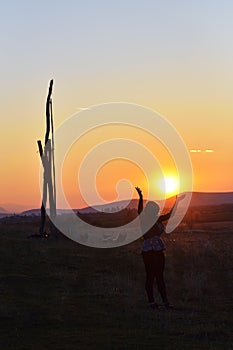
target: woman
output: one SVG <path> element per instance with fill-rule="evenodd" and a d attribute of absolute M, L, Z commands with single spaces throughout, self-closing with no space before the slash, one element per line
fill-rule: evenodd
<path fill-rule="evenodd" d="M 158 304 L 154 301 L 153 285 L 155 278 L 157 283 L 158 289 L 160 294 L 164 305 L 168 309 L 174 308 L 169 302 L 167 296 L 165 283 L 163 273 L 164 275 L 165 260 L 164 251 L 166 248 L 164 243 L 160 236 L 164 231 L 164 227 L 163 222 L 169 219 L 172 215 L 174 209 L 178 202 L 177 199 L 170 212 L 164 215 L 158 216 L 160 208 L 157 203 L 151 201 L 147 203 L 145 208 L 143 211 L 143 197 L 141 189 L 138 187 L 136 187 L 139 196 L 138 213 L 140 216 L 141 227 L 145 234 L 143 235 L 144 241 L 142 248 L 142 254 L 146 272 L 146 278 L 145 287 L 148 299 L 149 305 L 152 309 L 158 309 Z M 184 197 L 183 196 L 178 198 L 179 200 Z"/>

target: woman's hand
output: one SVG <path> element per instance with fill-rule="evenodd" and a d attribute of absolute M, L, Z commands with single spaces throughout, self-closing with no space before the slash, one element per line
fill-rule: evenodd
<path fill-rule="evenodd" d="M 142 191 L 139 187 L 135 187 L 136 191 L 137 191 L 140 198 L 142 198 L 143 197 L 142 192 Z"/>
<path fill-rule="evenodd" d="M 138 214 L 140 214 L 142 212 L 143 208 L 143 196 L 142 191 L 139 187 L 135 187 L 136 190 L 139 196 L 138 209 Z"/>
<path fill-rule="evenodd" d="M 166 215 L 168 215 L 167 218 L 172 217 L 174 214 L 177 208 L 179 201 L 183 200 L 185 197 L 185 192 L 184 194 L 178 195 L 175 196 L 175 202 L 170 212 L 168 212 L 170 213 L 163 216 L 166 217 Z"/>
<path fill-rule="evenodd" d="M 176 200 L 177 202 L 183 200 L 185 198 L 185 194 L 180 194 L 182 195 L 176 196 Z"/>

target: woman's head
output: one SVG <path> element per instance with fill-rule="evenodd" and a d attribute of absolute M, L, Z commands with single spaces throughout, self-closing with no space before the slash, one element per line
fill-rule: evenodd
<path fill-rule="evenodd" d="M 159 211 L 160 209 L 159 205 L 155 202 L 151 201 L 148 201 L 146 205 L 144 210 L 146 215 L 150 217 L 158 216 Z"/>

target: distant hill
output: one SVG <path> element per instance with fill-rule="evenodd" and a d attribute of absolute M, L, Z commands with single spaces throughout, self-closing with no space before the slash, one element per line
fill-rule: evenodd
<path fill-rule="evenodd" d="M 190 204 L 190 207 L 202 206 L 206 206 L 226 204 L 233 204 L 233 192 L 213 193 L 197 192 L 193 192 Z M 122 208 L 126 207 L 130 209 L 137 209 L 138 205 L 138 199 L 133 199 L 130 201 L 126 200 L 118 202 L 115 202 L 103 205 L 97 205 L 93 207 L 88 207 L 80 209 L 79 208 L 79 212 L 84 213 L 89 213 L 98 211 L 111 212 L 117 211 Z M 171 207 L 174 202 L 174 197 L 170 197 L 165 203 L 165 207 Z M 155 201 L 160 205 L 161 201 Z"/>
<path fill-rule="evenodd" d="M 4 217 L 11 215 L 10 214 L 5 208 L 1 207 L 0 208 L 0 219 Z"/>
<path fill-rule="evenodd" d="M 20 213 L 20 215 L 25 216 L 39 216 L 41 211 L 39 210 L 41 209 L 29 209 L 31 210 L 27 210 Z"/>
<path fill-rule="evenodd" d="M 233 204 L 233 192 L 215 192 L 217 193 L 211 192 L 193 192 L 191 202 L 189 207 L 195 207 L 216 205 L 229 204 Z M 126 207 L 130 209 L 137 209 L 138 203 L 138 199 L 132 199 L 131 201 L 127 200 L 120 201 L 118 202 L 114 202 L 102 205 L 98 205 L 91 207 L 87 207 L 79 209 L 72 209 L 76 212 L 78 211 L 81 213 L 94 213 L 100 211 L 109 212 L 109 213 L 118 211 Z M 27 216 L 40 216 L 40 209 L 32 209 L 30 210 L 23 211 L 18 215 Z M 11 214 L 4 208 L 0 208 L 1 217 L 5 216 L 4 215 L 8 216 Z M 174 202 L 174 197 L 170 197 L 166 202 L 165 206 L 170 207 Z M 67 214 L 71 211 L 67 209 L 58 209 L 57 211 L 58 215 L 63 214 Z M 159 203 L 160 205 L 160 201 L 156 201 Z"/>
<path fill-rule="evenodd" d="M 206 206 L 226 204 L 233 204 L 233 192 L 213 193 L 212 192 L 208 193 L 202 192 L 193 192 L 190 204 L 191 207 L 202 206 Z M 92 207 L 88 207 L 78 210 L 82 213 L 89 213 L 97 211 L 95 210 L 108 212 L 117 211 L 121 208 L 126 207 L 130 209 L 137 209 L 138 205 L 138 199 L 132 199 L 130 202 L 126 200 L 118 202 L 115 202 L 104 205 L 99 205 Z M 170 207 L 174 202 L 174 197 L 170 197 L 165 203 L 165 207 Z M 161 201 L 155 201 L 160 205 Z"/>
<path fill-rule="evenodd" d="M 7 213 L 8 212 L 5 208 L 1 207 L 0 208 L 0 213 Z"/>
<path fill-rule="evenodd" d="M 4 212 L 13 213 L 20 213 L 28 208 L 28 206 L 14 203 L 0 203 L 0 207 L 4 209 Z M 2 212 L 1 209 L 0 212 Z"/>
<path fill-rule="evenodd" d="M 203 192 L 193 192 L 190 206 L 205 206 L 214 205 L 229 204 L 233 204 L 233 192 L 215 192 L 217 193 L 211 192 L 207 193 Z"/>
<path fill-rule="evenodd" d="M 124 208 L 132 209 L 137 208 L 138 202 L 138 200 L 136 199 L 132 199 L 131 201 L 129 200 L 124 200 L 116 202 L 112 202 L 107 204 L 101 205 L 96 205 L 92 207 L 87 207 L 79 209 L 75 209 L 77 210 L 81 213 L 90 213 L 98 211 L 110 212 L 115 212 L 120 210 Z"/>

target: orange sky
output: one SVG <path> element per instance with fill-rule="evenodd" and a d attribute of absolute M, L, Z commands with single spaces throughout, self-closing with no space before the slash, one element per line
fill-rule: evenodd
<path fill-rule="evenodd" d="M 158 103 L 159 111 L 163 111 L 168 120 L 174 125 L 185 142 L 188 150 L 199 149 L 203 151 L 198 153 L 190 153 L 194 175 L 194 183 L 193 190 L 198 191 L 211 191 L 215 192 L 232 191 L 233 166 L 232 159 L 232 117 L 233 108 L 229 104 L 221 109 L 214 100 L 212 106 L 206 105 L 196 106 L 192 103 L 183 106 L 172 103 L 168 106 L 162 103 Z M 39 178 L 40 159 L 38 154 L 36 140 L 44 138 L 44 113 L 45 97 L 47 92 L 45 88 L 44 98 L 36 98 L 39 109 L 32 108 L 32 115 L 36 115 L 33 119 L 28 109 L 23 117 L 22 123 L 17 118 L 16 123 L 17 127 L 13 129 L 10 119 L 3 121 L 4 127 L 1 131 L 4 147 L 1 151 L 1 203 L 16 203 L 29 207 L 38 207 L 40 203 Z M 174 165 L 163 147 L 151 136 L 142 132 L 137 134 L 133 130 L 129 133 L 129 128 L 123 127 L 119 130 L 115 127 L 106 127 L 105 133 L 98 134 L 98 130 L 91 135 L 87 135 L 78 141 L 76 146 L 74 145 L 67 157 L 64 168 L 64 184 L 65 192 L 71 204 L 76 207 L 83 206 L 84 202 L 80 198 L 77 186 L 77 170 L 80 161 L 90 147 L 99 142 L 114 135 L 118 137 L 130 137 L 136 141 L 141 142 L 159 157 L 162 167 L 170 174 L 175 172 Z M 109 164 L 101 169 L 98 174 L 97 181 L 100 194 L 107 200 L 116 200 L 116 191 L 115 187 L 118 176 L 128 177 L 133 184 L 144 187 L 146 182 L 142 173 L 131 164 L 126 165 L 119 161 L 119 168 L 116 173 L 116 163 Z M 55 124 L 57 125 L 66 119 L 60 111 L 58 97 L 54 97 Z M 17 108 L 10 106 L 11 115 L 17 114 Z M 154 190 L 155 199 L 157 198 L 158 182 Z M 206 153 L 205 149 L 212 149 L 213 153 Z M 55 85 L 54 96 L 59 88 Z M 101 182 L 103 177 L 104 187 Z M 74 101 L 70 105 L 75 106 Z M 222 112 L 223 118 L 219 117 Z M 200 115 L 205 116 L 201 119 Z"/>
<path fill-rule="evenodd" d="M 74 208 L 80 201 L 84 207 L 86 204 L 81 195 L 78 180 L 78 173 L 81 163 L 88 152 L 97 145 L 112 139 L 120 138 L 136 142 L 148 148 L 156 157 L 161 167 L 165 173 L 176 176 L 177 172 L 174 162 L 166 148 L 154 137 L 148 133 L 135 127 L 118 125 L 109 125 L 97 128 L 82 136 L 71 148 L 65 160 L 63 168 L 63 184 L 65 193 L 70 204 Z M 122 193 L 123 198 L 118 198 L 117 187 L 118 182 L 123 179 L 128 180 L 132 187 L 137 186 L 141 186 L 147 197 L 149 185 L 151 187 L 152 197 L 161 198 L 165 197 L 163 191 L 158 182 L 163 179 L 162 174 L 158 175 L 155 164 L 155 171 L 148 174 L 132 160 L 122 159 L 113 159 L 105 163 L 101 164 L 99 169 L 96 173 L 96 188 L 102 198 L 107 201 L 113 201 L 119 199 L 129 199 L 131 194 L 130 185 L 126 186 L 125 193 Z M 85 189 L 91 195 L 95 188 L 88 183 Z M 138 154 L 138 157 L 143 157 L 143 149 L 142 154 Z"/>
<path fill-rule="evenodd" d="M 230 105 L 222 107 L 223 118 L 220 117 L 220 108 L 214 101 L 212 107 L 202 105 L 198 107 L 193 104 L 183 106 L 175 104 L 166 106 L 161 103 L 159 108 L 176 128 L 185 142 L 188 150 L 199 149 L 203 152 L 190 153 L 194 175 L 194 181 L 193 190 L 198 191 L 211 191 L 215 192 L 232 191 L 233 166 L 232 159 L 232 138 L 231 134 L 232 126 L 232 109 Z M 1 203 L 15 203 L 29 207 L 38 207 L 40 203 L 39 178 L 40 159 L 37 148 L 36 139 L 44 139 L 44 114 L 45 95 L 43 99 L 36 98 L 39 109 L 32 112 L 36 117 L 32 120 L 30 111 L 27 111 L 22 123 L 16 119 L 16 128 L 12 130 L 12 124 L 9 119 L 2 123 L 6 125 L 1 131 L 4 147 L 1 151 Z M 122 127 L 118 131 L 118 127 L 106 127 L 105 133 L 96 131 L 80 140 L 72 148 L 66 159 L 64 169 L 64 186 L 67 197 L 72 206 L 78 207 L 86 205 L 81 199 L 77 184 L 77 172 L 79 163 L 89 148 L 109 137 L 130 137 L 136 141 L 141 142 L 156 154 L 164 170 L 171 175 L 175 172 L 174 164 L 164 148 L 151 136 L 142 132 L 136 133 L 128 127 Z M 116 173 L 116 163 L 106 165 L 100 170 L 97 177 L 97 181 L 100 194 L 107 200 L 116 200 L 116 187 L 117 177 L 126 177 L 134 184 L 146 188 L 146 180 L 142 172 L 130 163 L 120 162 Z M 58 98 L 54 97 L 55 121 L 57 125 L 66 119 L 59 112 Z M 158 181 L 154 189 L 155 199 L 158 195 Z M 10 107 L 11 115 L 18 112 L 15 107 Z M 212 149 L 213 153 L 206 153 L 205 149 Z M 59 88 L 55 86 L 54 95 Z M 200 114 L 206 116 L 201 119 Z M 101 182 L 103 178 L 104 187 Z"/>

